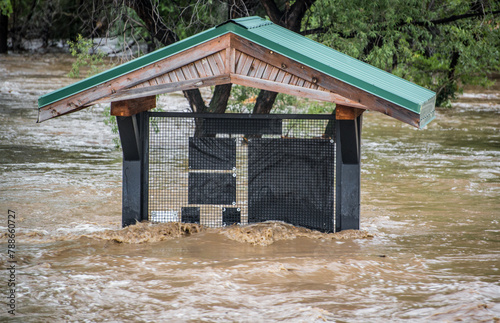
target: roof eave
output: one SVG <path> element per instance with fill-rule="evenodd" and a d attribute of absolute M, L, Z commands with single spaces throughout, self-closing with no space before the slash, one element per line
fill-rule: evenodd
<path fill-rule="evenodd" d="M 230 32 L 227 27 L 221 28 L 213 28 L 162 48 L 151 53 L 140 57 L 123 64 L 77 82 L 42 96 L 38 100 L 38 109 L 42 108 L 56 102 L 71 96 L 79 92 L 82 92 L 113 79 L 137 70 L 171 56 L 225 34 Z"/>
<path fill-rule="evenodd" d="M 271 49 L 276 52 L 291 59 L 298 61 L 307 66 L 329 75 L 338 79 L 345 83 L 358 88 L 366 92 L 398 105 L 413 112 L 420 113 L 420 107 L 430 100 L 435 100 L 436 93 L 382 70 L 378 69 L 381 72 L 386 73 L 396 80 L 407 83 L 426 92 L 427 96 L 421 98 L 421 100 L 411 100 L 402 96 L 379 87 L 375 84 L 369 83 L 363 79 L 357 78 L 333 67 L 322 63 L 311 57 L 279 44 L 262 37 L 253 31 L 254 27 L 246 28 L 237 23 L 231 25 L 231 31 L 238 35 L 264 47 Z M 278 25 L 273 25 L 272 28 L 280 28 L 286 33 L 294 33 Z M 358 62 L 372 69 L 375 67 L 362 62 Z M 267 26 L 262 22 L 258 22 L 257 26 Z M 335 51 L 330 48 L 327 49 Z M 316 45 L 325 46 L 320 44 Z"/>

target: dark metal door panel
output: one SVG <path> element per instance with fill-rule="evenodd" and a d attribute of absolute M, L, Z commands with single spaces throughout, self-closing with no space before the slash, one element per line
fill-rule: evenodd
<path fill-rule="evenodd" d="M 267 139 L 260 138 L 249 140 L 248 149 L 248 208 L 248 222 L 260 222 L 270 220 L 280 220 L 293 224 L 323 231 L 334 231 L 334 143 L 326 139 Z"/>

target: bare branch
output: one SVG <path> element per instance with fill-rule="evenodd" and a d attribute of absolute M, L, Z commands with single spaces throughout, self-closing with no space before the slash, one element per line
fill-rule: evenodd
<path fill-rule="evenodd" d="M 281 22 L 281 17 L 285 14 L 281 11 L 279 9 L 274 1 L 275 0 L 260 0 L 267 14 L 271 20 L 271 21 L 275 23 L 284 26 Z"/>
<path fill-rule="evenodd" d="M 486 14 L 485 12 L 475 12 L 473 13 L 468 13 L 460 15 L 453 15 L 449 17 L 434 20 L 426 21 L 419 21 L 407 23 L 408 22 L 402 22 L 397 26 L 412 25 L 422 26 L 437 25 L 446 24 L 460 20 L 465 19 L 477 17 L 485 16 Z M 491 14 L 493 15 L 498 14 L 500 14 L 500 10 L 496 11 L 493 11 L 487 14 Z"/>

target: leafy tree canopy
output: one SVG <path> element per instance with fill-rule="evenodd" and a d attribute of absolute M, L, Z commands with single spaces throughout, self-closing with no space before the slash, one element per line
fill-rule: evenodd
<path fill-rule="evenodd" d="M 310 9 L 309 15 L 303 20 L 303 32 L 316 40 L 347 54 L 438 92 L 438 105 L 449 105 L 449 100 L 453 98 L 462 85 L 468 84 L 489 85 L 487 74 L 500 71 L 500 1 L 433 0 L 428 1 L 412 0 L 382 0 L 378 1 L 362 0 L 341 1 L 337 0 L 318 0 Z"/>
<path fill-rule="evenodd" d="M 12 13 L 13 9 L 12 4 L 10 0 L 0 0 L 0 14 L 7 16 L 8 16 Z"/>
<path fill-rule="evenodd" d="M 136 42 L 147 42 L 150 50 L 167 45 L 213 26 L 231 18 L 253 15 L 265 16 L 274 22 L 349 55 L 438 92 L 438 105 L 446 106 L 465 84 L 489 85 L 488 74 L 500 71 L 500 1 L 496 0 L 316 0 L 97 0 L 76 2 L 67 0 L 40 1 L 34 0 L 0 0 L 0 11 L 10 14 L 9 31 L 15 45 L 21 37 L 36 36 L 37 31 L 44 34 L 44 38 L 75 38 L 79 32 L 87 37 L 106 36 L 120 36 L 125 48 Z M 254 112 L 268 112 L 277 95 L 263 90 L 257 100 Z M 205 107 L 198 93 L 185 94 L 193 107 L 199 105 L 198 111 L 221 111 L 216 107 Z M 227 102 L 228 88 L 213 95 L 219 95 L 216 105 Z"/>

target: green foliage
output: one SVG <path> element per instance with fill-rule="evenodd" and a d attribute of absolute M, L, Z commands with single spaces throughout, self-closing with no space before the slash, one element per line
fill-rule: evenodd
<path fill-rule="evenodd" d="M 252 113 L 255 103 L 261 89 L 259 89 L 237 85 L 233 85 L 230 98 L 229 99 L 226 112 L 233 113 Z M 289 113 L 297 107 L 298 100 L 295 96 L 279 93 L 273 106 L 273 113 Z"/>
<path fill-rule="evenodd" d="M 158 9 L 166 25 L 176 34 L 179 39 L 183 39 L 190 36 L 222 23 L 228 19 L 228 4 L 237 16 L 258 15 L 264 17 L 266 14 L 263 8 L 257 0 L 240 0 L 236 6 L 227 0 L 199 0 L 195 1 L 189 0 L 179 0 L 171 1 L 153 0 L 158 4 Z"/>
<path fill-rule="evenodd" d="M 335 104 L 331 102 L 327 102 L 311 101 L 307 99 L 303 101 L 302 105 L 307 107 L 307 114 L 330 114 L 334 111 L 335 107 Z"/>
<path fill-rule="evenodd" d="M 117 136 L 118 132 L 118 127 L 116 119 L 116 117 L 111 115 L 110 110 L 110 106 L 108 106 L 104 108 L 103 115 L 103 120 L 104 124 L 110 127 L 113 134 L 115 134 L 115 135 L 112 139 L 114 145 L 116 149 L 120 149 L 121 145 L 119 137 Z"/>
<path fill-rule="evenodd" d="M 277 96 L 277 97 L 273 106 L 273 109 L 275 113 L 292 113 L 292 110 L 297 107 L 299 99 L 295 96 L 290 95 L 281 93 L 280 92 Z"/>
<path fill-rule="evenodd" d="M 12 4 L 10 0 L 0 0 L 0 14 L 7 16 L 9 16 L 13 13 L 13 9 Z"/>
<path fill-rule="evenodd" d="M 98 73 L 103 69 L 104 61 L 105 54 L 99 51 L 93 50 L 93 44 L 92 40 L 88 39 L 84 39 L 80 33 L 77 37 L 76 41 L 68 41 L 69 46 L 71 55 L 77 59 L 72 63 L 72 68 L 68 75 L 69 77 L 76 78 L 80 78 L 81 67 L 86 67 L 89 69 L 87 73 L 87 77 Z"/>
<path fill-rule="evenodd" d="M 488 80 L 488 74 L 500 71 L 500 21 L 499 16 L 500 2 L 494 1 L 443 0 L 439 1 L 402 0 L 353 0 L 349 1 L 331 0 L 317 0 L 309 11 L 308 16 L 303 22 L 303 29 L 307 30 L 321 28 L 321 32 L 313 34 L 310 37 L 342 52 L 437 92 L 438 105 L 447 106 L 464 85 L 471 84 L 484 86 L 492 83 Z"/>
<path fill-rule="evenodd" d="M 116 119 L 116 117 L 111 115 L 110 110 L 110 106 L 106 106 L 103 111 L 103 123 L 111 128 L 111 132 L 115 135 L 112 139 L 114 145 L 116 149 L 120 149 L 121 145 L 120 138 L 117 136 L 119 132 L 118 131 L 118 127 Z M 159 129 L 157 121 L 152 119 L 151 122 L 150 126 L 155 132 L 159 132 Z M 149 111 L 153 112 L 161 112 L 164 110 L 160 107 L 157 107 Z"/>
<path fill-rule="evenodd" d="M 87 77 L 99 73 L 104 67 L 104 62 L 105 54 L 101 52 L 93 50 L 93 44 L 92 40 L 83 38 L 82 34 L 78 34 L 76 41 L 68 41 L 71 55 L 76 58 L 72 65 L 71 71 L 68 73 L 68 77 L 79 78 L 82 67 L 88 68 Z M 103 120 L 104 124 L 110 127 L 113 134 L 118 134 L 118 126 L 116 121 L 116 117 L 111 115 L 110 110 L 110 106 L 106 106 L 103 111 Z M 121 147 L 119 136 L 113 136 L 113 141 L 115 148 L 119 149 Z"/>
<path fill-rule="evenodd" d="M 84 7 L 87 3 L 91 4 L 97 1 L 91 1 L 83 2 L 71 0 L 42 1 L 28 0 L 0 0 L 0 13 L 9 15 L 9 35 L 12 40 L 12 46 L 15 51 L 22 48 L 23 39 L 39 39 L 43 40 L 45 46 L 49 46 L 51 40 L 54 40 L 75 38 L 78 33 L 84 33 L 82 26 L 82 21 L 94 21 L 87 15 L 88 11 Z"/>
<path fill-rule="evenodd" d="M 111 20 L 112 22 L 108 27 L 107 36 L 112 38 L 115 37 L 118 39 L 118 47 L 121 48 L 123 54 L 129 59 L 141 56 L 147 53 L 141 51 L 141 46 L 136 47 L 138 51 L 133 50 L 133 45 L 139 45 L 139 43 L 152 43 L 148 30 L 143 25 L 137 14 L 133 9 L 126 7 L 114 7 L 107 13 L 110 17 L 103 17 L 102 20 Z M 122 19 L 115 19 L 111 16 L 116 16 L 127 17 Z"/>
<path fill-rule="evenodd" d="M 231 95 L 228 101 L 226 112 L 233 113 L 252 113 L 255 102 L 258 95 L 260 91 L 259 89 L 237 85 L 233 85 L 231 91 Z"/>

